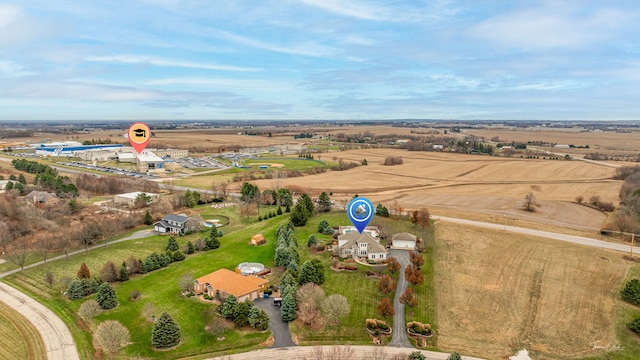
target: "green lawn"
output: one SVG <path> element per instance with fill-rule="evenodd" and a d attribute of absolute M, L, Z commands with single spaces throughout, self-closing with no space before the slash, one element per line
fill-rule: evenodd
<path fill-rule="evenodd" d="M 221 228 L 226 233 L 221 239 L 221 248 L 188 256 L 186 260 L 144 275 L 139 275 L 126 282 L 114 284 L 119 303 L 118 307 L 103 314 L 94 320 L 92 327 L 107 319 L 116 319 L 130 329 L 132 343 L 123 350 L 123 355 L 162 358 L 174 358 L 239 349 L 246 350 L 256 347 L 267 338 L 269 334 L 250 331 L 228 331 L 224 341 L 218 341 L 204 331 L 205 323 L 203 313 L 212 307 L 211 303 L 181 296 L 178 287 L 178 280 L 183 274 L 192 273 L 196 278 L 221 268 L 234 269 L 237 264 L 244 261 L 261 262 L 268 266 L 272 264 L 274 252 L 274 234 L 276 226 L 288 218 L 282 216 L 250 224 L 240 224 L 236 216 L 228 227 Z M 155 236 L 145 239 L 133 240 L 100 248 L 43 266 L 27 270 L 22 274 L 13 275 L 6 279 L 8 283 L 25 291 L 53 309 L 69 326 L 79 347 L 82 358 L 92 358 L 93 352 L 90 333 L 74 313 L 86 299 L 70 301 L 60 294 L 64 287 L 61 279 L 74 277 L 82 262 L 86 262 L 92 273 L 97 275 L 105 261 L 110 260 L 119 264 L 131 255 L 142 258 L 154 251 L 163 251 L 167 241 L 167 236 Z M 182 344 L 175 349 L 159 352 L 152 350 L 150 345 L 152 324 L 145 321 L 140 313 L 145 302 L 153 302 L 158 317 L 162 311 L 168 311 L 182 328 Z M 256 247 L 249 245 L 249 238 L 257 232 L 262 232 L 271 245 Z M 53 272 L 57 282 L 50 288 L 44 284 L 44 277 L 47 271 Z M 139 301 L 129 301 L 129 293 L 136 288 L 142 295 Z M 195 240 L 199 235 L 193 234 L 178 239 L 181 246 L 188 239 Z M 229 208 L 223 212 L 231 213 Z"/>
<path fill-rule="evenodd" d="M 60 294 L 65 290 L 64 283 L 74 277 L 82 262 L 86 262 L 92 273 L 97 276 L 104 263 L 110 260 L 118 265 L 131 255 L 142 258 L 153 252 L 163 252 L 167 242 L 167 236 L 157 236 L 114 244 L 64 259 L 10 276 L 5 281 L 25 291 L 55 311 L 69 326 L 78 345 L 82 358 L 92 358 L 94 350 L 91 344 L 91 331 L 102 321 L 112 318 L 119 321 L 131 330 L 131 344 L 120 352 L 124 357 L 163 358 L 187 357 L 245 351 L 258 347 L 270 334 L 233 330 L 226 333 L 226 340 L 218 341 L 203 330 L 206 324 L 203 314 L 211 309 L 211 303 L 181 296 L 178 287 L 178 280 L 184 274 L 190 273 L 198 277 L 221 268 L 234 269 L 237 264 L 245 261 L 260 262 L 270 267 L 273 263 L 276 227 L 288 220 L 288 214 L 257 222 L 254 217 L 247 222 L 239 221 L 237 208 L 214 209 L 207 205 L 196 208 L 204 219 L 215 218 L 229 219 L 229 224 L 220 229 L 224 232 L 220 249 L 188 256 L 186 260 L 144 275 L 138 275 L 126 282 L 114 284 L 120 306 L 99 315 L 89 327 L 76 316 L 76 311 L 85 299 L 70 301 Z M 326 268 L 326 280 L 323 286 L 327 295 L 337 293 L 345 295 L 351 305 L 351 313 L 337 326 L 329 326 L 315 331 L 292 322 L 292 331 L 298 335 L 302 344 L 341 343 L 367 344 L 371 342 L 363 327 L 366 318 L 379 318 L 376 308 L 381 298 L 387 296 L 393 299 L 394 294 L 384 295 L 377 290 L 377 280 L 364 277 L 369 267 L 359 265 L 356 272 L 334 272 L 330 270 L 330 253 L 311 255 L 306 244 L 308 236 L 315 233 L 320 242 L 331 243 L 331 236 L 317 234 L 317 224 L 324 218 L 332 225 L 349 225 L 349 220 L 343 211 L 314 216 L 305 227 L 295 229 L 302 263 L 314 256 L 322 260 Z M 154 304 L 157 316 L 167 310 L 182 328 L 182 342 L 176 349 L 159 352 L 150 347 L 152 324 L 142 318 L 141 309 L 148 301 Z M 423 291 L 418 291 L 419 307 L 414 310 L 416 319 L 434 322 L 433 290 L 425 286 Z M 415 232 L 415 227 L 407 221 L 377 219 L 377 223 L 395 232 L 402 231 Z M 261 232 L 267 240 L 267 245 L 256 247 L 249 244 L 250 236 Z M 52 287 L 46 286 L 44 280 L 47 270 L 54 274 L 56 282 Z M 193 234 L 178 238 L 180 245 L 205 234 Z M 138 301 L 129 301 L 129 295 L 132 290 L 139 290 L 142 295 Z M 275 211 L 276 207 L 261 207 L 261 213 Z M 430 278 L 426 271 L 430 263 L 425 264 L 425 281 Z"/>

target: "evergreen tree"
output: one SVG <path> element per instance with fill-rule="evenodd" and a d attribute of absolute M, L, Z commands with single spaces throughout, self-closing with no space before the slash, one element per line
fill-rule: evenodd
<path fill-rule="evenodd" d="M 91 278 L 91 275 L 86 263 L 83 262 L 80 267 L 77 273 L 77 278 L 80 279 L 87 279 Z"/>
<path fill-rule="evenodd" d="M 186 258 L 184 254 L 180 251 L 177 251 L 172 253 L 172 261 L 175 262 L 184 260 Z"/>
<path fill-rule="evenodd" d="M 168 243 L 165 249 L 166 250 L 171 251 L 171 252 L 179 250 L 179 246 L 175 238 L 176 237 L 170 236 L 168 239 Z"/>
<path fill-rule="evenodd" d="M 221 313 L 224 317 L 228 319 L 232 319 L 236 308 L 238 305 L 237 299 L 234 295 L 229 295 L 224 301 L 224 302 L 221 309 Z"/>
<path fill-rule="evenodd" d="M 187 241 L 186 248 L 186 254 L 192 254 L 196 251 L 195 250 L 193 243 L 191 241 Z"/>
<path fill-rule="evenodd" d="M 462 359 L 461 355 L 454 351 L 448 356 L 447 360 L 462 360 Z"/>
<path fill-rule="evenodd" d="M 277 215 L 282 215 L 283 213 L 281 206 L 280 208 L 279 206 L 276 212 Z"/>
<path fill-rule="evenodd" d="M 315 207 L 312 200 L 307 193 L 303 193 L 298 200 L 297 204 L 302 204 L 309 218 L 314 214 Z"/>
<path fill-rule="evenodd" d="M 311 234 L 313 235 L 310 235 L 307 242 L 307 246 L 310 247 L 317 244 L 317 240 L 315 234 Z"/>
<path fill-rule="evenodd" d="M 84 297 L 85 295 L 84 288 L 82 284 L 82 281 L 78 279 L 75 279 L 71 281 L 67 290 L 67 297 L 71 300 L 79 299 Z"/>
<path fill-rule="evenodd" d="M 143 222 L 145 225 L 149 225 L 153 224 L 153 219 L 151 214 L 149 210 L 147 210 L 143 218 Z"/>
<path fill-rule="evenodd" d="M 123 262 L 120 268 L 119 281 L 123 282 L 129 280 L 129 277 L 127 269 L 125 262 Z"/>
<path fill-rule="evenodd" d="M 181 332 L 179 327 L 168 313 L 163 312 L 159 319 L 154 325 L 152 332 L 152 346 L 155 348 L 169 348 L 179 344 L 181 336 Z"/>
<path fill-rule="evenodd" d="M 380 204 L 378 204 L 376 208 L 375 214 L 376 216 L 385 217 L 389 217 L 390 215 L 388 210 L 384 205 Z"/>
<path fill-rule="evenodd" d="M 635 305 L 640 306 L 640 279 L 632 279 L 625 284 L 625 286 L 621 292 L 621 297 L 623 300 Z"/>
<path fill-rule="evenodd" d="M 249 313 L 248 318 L 249 325 L 254 328 L 256 328 L 259 323 L 260 317 L 260 310 L 255 306 L 254 306 L 250 309 Z"/>
<path fill-rule="evenodd" d="M 292 294 L 288 294 L 282 299 L 281 313 L 281 317 L 283 321 L 288 322 L 293 320 L 296 318 L 297 308 L 294 295 Z"/>
<path fill-rule="evenodd" d="M 110 285 L 109 283 L 105 282 L 100 285 L 96 296 L 96 300 L 99 304 L 101 308 L 106 310 L 111 309 L 117 306 L 118 304 L 115 291 Z"/>
<path fill-rule="evenodd" d="M 331 200 L 329 196 L 326 192 L 322 192 L 318 198 L 317 205 L 319 213 L 320 212 L 327 212 L 331 210 Z"/>
<path fill-rule="evenodd" d="M 304 262 L 300 270 L 299 283 L 300 286 L 310 282 L 320 285 L 324 282 L 324 267 L 319 259 L 312 259 Z"/>
<path fill-rule="evenodd" d="M 22 194 L 24 191 L 24 185 L 22 183 L 18 182 L 16 184 L 15 182 L 13 189 L 17 191 L 18 191 L 19 194 Z"/>
<path fill-rule="evenodd" d="M 8 181 L 6 184 L 4 189 L 7 191 L 12 190 L 14 186 L 14 185 L 13 181 Z"/>
<path fill-rule="evenodd" d="M 296 226 L 302 226 L 306 225 L 307 219 L 308 221 L 309 216 L 305 208 L 299 203 L 294 206 L 293 211 L 291 211 L 290 218 L 291 222 Z"/>
<path fill-rule="evenodd" d="M 245 326 L 249 323 L 248 318 L 249 314 L 253 305 L 254 309 L 256 306 L 247 299 L 246 301 L 238 303 L 233 313 L 233 320 L 235 325 L 239 327 Z"/>

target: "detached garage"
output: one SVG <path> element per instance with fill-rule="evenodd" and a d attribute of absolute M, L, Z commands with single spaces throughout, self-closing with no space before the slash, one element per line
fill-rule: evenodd
<path fill-rule="evenodd" d="M 392 248 L 397 249 L 415 250 L 416 248 L 417 237 L 411 233 L 401 232 L 403 233 L 394 234 L 392 237 Z"/>

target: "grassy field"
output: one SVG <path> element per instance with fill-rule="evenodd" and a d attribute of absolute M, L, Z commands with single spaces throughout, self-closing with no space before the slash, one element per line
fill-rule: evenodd
<path fill-rule="evenodd" d="M 44 344 L 37 329 L 25 318 L 20 314 L 2 302 L 0 302 L 0 334 L 3 334 L 0 338 L 0 359 L 29 359 L 38 360 L 47 358 Z"/>
<path fill-rule="evenodd" d="M 630 264 L 619 254 L 522 235 L 516 237 L 508 233 L 461 226 L 440 222 L 436 227 L 435 284 L 439 333 L 438 347 L 491 358 L 502 358 L 524 348 L 530 350 L 533 358 L 560 359 L 594 355 L 591 344 L 597 341 L 614 344 L 619 343 L 630 349 L 615 355 L 623 359 L 639 347 L 629 336 L 619 336 L 624 332 L 619 323 L 629 320 L 626 313 L 620 313 L 619 287 Z"/>
<path fill-rule="evenodd" d="M 269 334 L 231 330 L 226 334 L 227 340 L 218 341 L 204 331 L 206 323 L 202 313 L 212 308 L 211 302 L 202 302 L 194 298 L 181 297 L 177 281 L 183 274 L 190 273 L 196 277 L 204 275 L 221 268 L 234 269 L 237 264 L 244 261 L 262 262 L 269 266 L 273 258 L 273 246 L 254 247 L 248 244 L 250 237 L 257 232 L 263 232 L 266 237 L 272 241 L 276 223 L 284 221 L 284 216 L 258 223 L 241 224 L 235 218 L 230 225 L 221 229 L 227 234 L 221 238 L 221 249 L 192 255 L 182 262 L 172 264 L 168 267 L 114 285 L 120 305 L 114 309 L 104 313 L 94 320 L 92 329 L 103 320 L 112 319 L 118 320 L 131 330 L 133 342 L 122 351 L 127 356 L 136 356 L 160 358 L 171 358 L 191 356 L 198 354 L 245 350 L 258 346 Z M 10 277 L 6 281 L 28 293 L 49 306 L 64 319 L 73 332 L 83 358 L 91 358 L 93 353 L 90 332 L 74 314 L 85 299 L 70 301 L 60 295 L 64 283 L 61 279 L 74 277 L 81 263 L 86 262 L 93 274 L 97 275 L 105 261 L 112 260 L 118 265 L 129 256 L 143 257 L 154 251 L 163 251 L 167 241 L 167 236 L 154 236 L 149 238 L 124 242 L 58 261 L 53 266 L 41 266 Z M 153 302 L 158 317 L 162 311 L 168 311 L 182 328 L 182 343 L 175 350 L 158 352 L 151 349 L 150 344 L 152 324 L 145 321 L 139 313 L 145 302 Z M 47 271 L 53 272 L 57 281 L 51 289 L 44 284 L 44 277 Z M 134 289 L 143 293 L 139 301 L 129 301 L 129 293 Z M 189 239 L 194 240 L 198 234 L 178 238 L 181 245 Z M 213 210 L 207 210 L 204 214 L 205 218 L 212 216 Z M 227 209 L 219 213 L 232 211 Z"/>

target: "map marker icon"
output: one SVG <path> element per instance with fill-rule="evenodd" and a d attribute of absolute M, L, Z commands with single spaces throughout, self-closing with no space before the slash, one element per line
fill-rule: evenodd
<path fill-rule="evenodd" d="M 347 214 L 350 220 L 359 233 L 362 233 L 366 227 L 373 217 L 374 213 L 374 208 L 372 203 L 369 199 L 362 197 L 357 197 L 352 199 L 347 208 Z"/>
<path fill-rule="evenodd" d="M 151 135 L 151 131 L 148 125 L 138 122 L 131 125 L 128 131 L 128 138 L 131 145 L 138 153 L 142 153 L 142 152 L 149 142 Z"/>

